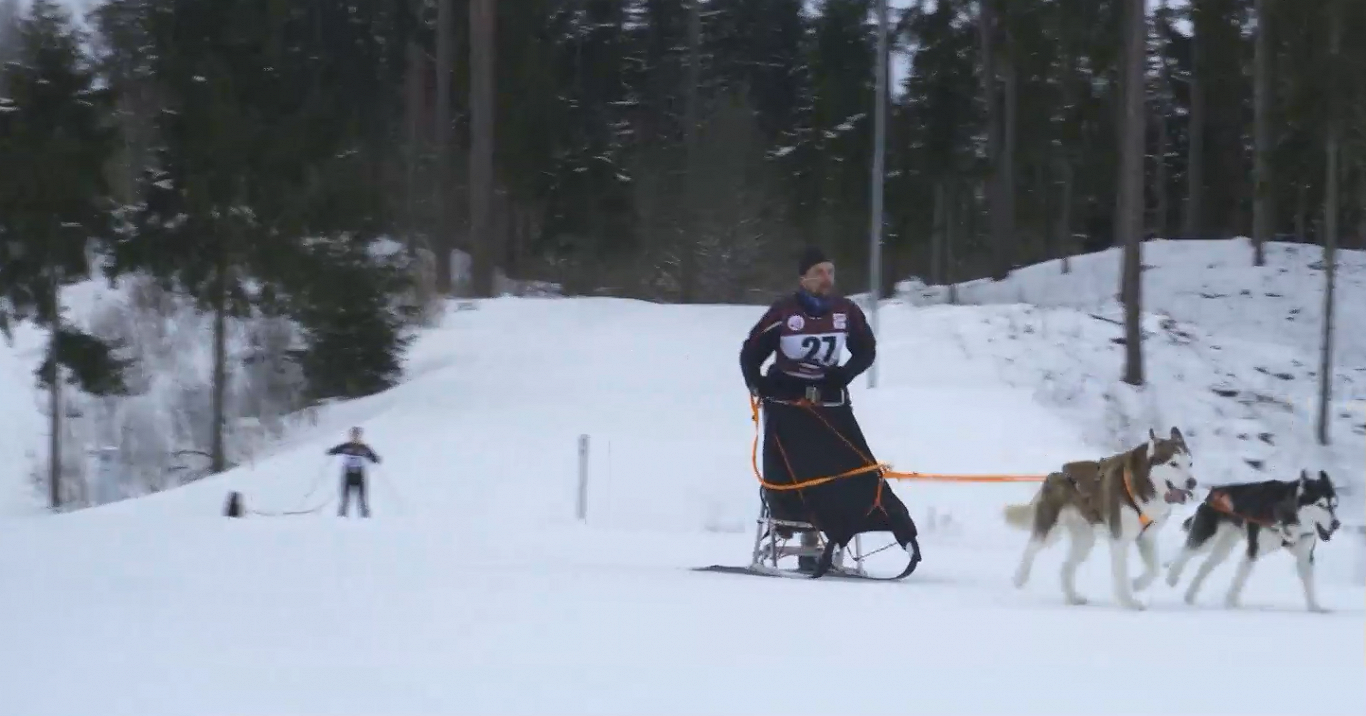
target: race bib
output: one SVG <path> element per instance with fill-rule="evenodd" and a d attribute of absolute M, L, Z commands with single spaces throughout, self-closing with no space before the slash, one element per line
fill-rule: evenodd
<path fill-rule="evenodd" d="M 354 470 L 362 468 L 364 464 L 364 457 L 356 454 L 344 454 L 342 457 L 343 464 L 347 469 Z"/>
<path fill-rule="evenodd" d="M 780 349 L 785 357 L 799 364 L 822 368 L 828 368 L 838 364 L 844 351 L 846 336 L 845 332 L 833 332 L 831 333 L 795 334 L 782 336 L 780 340 Z"/>

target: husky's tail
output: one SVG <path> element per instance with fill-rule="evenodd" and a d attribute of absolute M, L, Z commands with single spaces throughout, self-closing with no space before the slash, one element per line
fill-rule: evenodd
<path fill-rule="evenodd" d="M 1184 520 L 1181 524 L 1181 529 L 1185 532 L 1190 532 L 1195 519 L 1195 515 L 1193 514 Z"/>
<path fill-rule="evenodd" d="M 1007 505 L 1004 509 L 1004 520 L 1011 527 L 1021 530 L 1029 530 L 1033 528 L 1037 502 L 1037 497 L 1028 503 Z"/>

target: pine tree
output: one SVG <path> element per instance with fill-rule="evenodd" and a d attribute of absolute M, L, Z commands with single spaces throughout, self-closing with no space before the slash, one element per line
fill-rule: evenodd
<path fill-rule="evenodd" d="M 304 236 L 372 235 L 387 226 L 378 175 L 385 158 L 381 149 L 395 115 L 403 44 L 389 16 L 328 2 L 295 9 L 265 0 L 215 4 L 182 0 L 146 0 L 150 65 L 167 107 L 158 116 L 151 165 L 142 172 L 137 193 L 143 198 L 135 235 L 120 244 L 121 266 L 145 270 L 170 286 L 194 296 L 214 315 L 211 446 L 211 470 L 227 469 L 224 431 L 227 380 L 227 319 L 271 304 L 306 279 Z"/>
<path fill-rule="evenodd" d="M 409 286 L 404 274 L 389 262 L 392 257 L 377 257 L 355 241 L 340 240 L 310 242 L 305 263 L 307 280 L 293 291 L 291 312 L 303 330 L 306 347 L 293 353 L 306 381 L 305 394 L 308 399 L 353 398 L 372 394 L 393 386 L 402 374 L 402 355 L 412 340 L 402 327 L 410 316 L 391 299 Z"/>
<path fill-rule="evenodd" d="M 30 319 L 50 331 L 47 355 L 38 372 L 39 383 L 48 390 L 50 419 L 49 478 L 51 508 L 59 509 L 62 503 L 61 424 L 61 366 L 71 370 L 71 381 L 91 393 L 110 394 L 122 391 L 121 362 L 111 354 L 111 347 L 63 322 L 60 298 L 61 286 L 89 278 L 91 253 L 113 237 L 118 218 L 103 171 L 114 151 L 116 136 L 110 122 L 110 102 L 81 47 L 85 39 L 64 8 L 49 0 L 36 0 L 16 28 L 17 51 L 7 71 L 7 95 L 0 99 L 0 214 L 0 327 L 7 330 L 13 319 Z"/>

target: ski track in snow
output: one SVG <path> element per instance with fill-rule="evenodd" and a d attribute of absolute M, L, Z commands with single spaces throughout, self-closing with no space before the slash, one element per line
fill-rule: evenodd
<path fill-rule="evenodd" d="M 1221 608 L 1235 558 L 1213 573 L 1194 607 L 1161 580 L 1141 596 L 1150 608 L 1132 613 L 1112 605 L 1107 547 L 1099 544 L 1077 579 L 1091 606 L 1064 607 L 1057 583 L 1063 546 L 1044 552 L 1023 591 L 1008 581 L 1026 537 L 1001 523 L 1001 507 L 1031 495 L 1031 484 L 894 483 L 922 527 L 925 563 L 900 584 L 813 582 L 691 573 L 689 567 L 747 561 L 759 499 L 748 463 L 752 426 L 734 355 L 761 307 L 667 306 L 607 299 L 495 299 L 448 318 L 414 345 L 408 382 L 380 395 L 331 407 L 272 456 L 225 475 L 162 493 L 54 518 L 22 514 L 0 521 L 0 692 L 6 715 L 97 714 L 733 713 L 1299 713 L 1361 713 L 1366 617 L 1361 538 L 1345 534 L 1318 549 L 1320 599 L 1332 614 L 1307 614 L 1290 556 L 1280 552 L 1258 564 L 1238 611 Z M 894 300 L 883 307 L 877 390 L 854 385 L 855 408 L 877 456 L 901 469 L 951 473 L 1049 471 L 1062 461 L 1102 455 L 1116 430 L 1146 432 L 1145 424 L 1107 428 L 1106 394 L 1141 415 L 1193 427 L 1197 468 L 1215 475 L 1262 479 L 1243 465 L 1245 440 L 1213 434 L 1207 413 L 1220 401 L 1183 399 L 1178 383 L 1211 378 L 1209 341 L 1237 345 L 1249 364 L 1298 355 L 1284 340 L 1233 336 L 1191 316 L 1174 316 L 1198 344 L 1152 342 L 1154 395 L 1115 395 L 1116 356 L 1105 340 L 1118 328 L 1086 316 L 1102 306 L 916 306 Z M 384 460 L 370 482 L 373 520 L 335 517 L 336 474 L 321 453 L 356 423 Z M 15 351 L 0 350 L 0 376 L 12 376 L 3 449 L 12 459 L 0 487 L 21 482 L 23 450 L 41 450 L 41 417 L 30 423 L 32 362 L 22 334 Z M 576 437 L 592 435 L 589 523 L 575 524 Z M 286 510 L 325 505 L 308 517 L 231 519 L 218 517 L 228 490 L 242 490 L 249 509 Z M 1252 402 L 1226 420 L 1251 430 L 1271 423 L 1289 444 L 1302 416 L 1268 414 Z M 1175 555 L 1182 507 L 1161 536 L 1162 561 Z M 899 550 L 873 556 L 870 569 L 887 574 L 901 567 Z M 1248 689 L 1248 675 L 1263 672 L 1279 685 Z M 1255 381 L 1241 362 L 1228 366 L 1229 380 Z M 1268 470 L 1287 470 L 1293 459 L 1272 453 Z M 869 534 L 864 546 L 878 548 L 890 538 Z"/>

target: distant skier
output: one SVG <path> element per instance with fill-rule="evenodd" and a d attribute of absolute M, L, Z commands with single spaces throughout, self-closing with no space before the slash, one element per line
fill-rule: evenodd
<path fill-rule="evenodd" d="M 358 495 L 359 510 L 362 517 L 368 518 L 370 514 L 368 505 L 364 462 L 368 460 L 373 463 L 380 464 L 380 459 L 376 453 L 362 441 L 362 431 L 360 427 L 351 427 L 349 434 L 349 440 L 334 447 L 327 451 L 326 455 L 341 455 L 343 468 L 339 516 L 347 516 L 351 491 L 356 491 Z"/>

